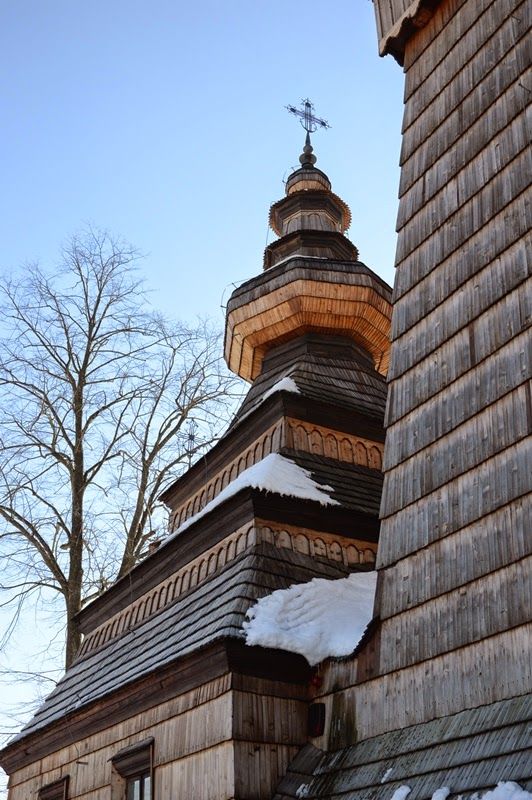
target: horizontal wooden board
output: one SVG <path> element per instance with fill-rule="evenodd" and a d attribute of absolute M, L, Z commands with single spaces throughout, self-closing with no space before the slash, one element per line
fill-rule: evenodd
<path fill-rule="evenodd" d="M 381 526 L 380 542 L 386 563 L 393 563 L 408 554 L 454 531 L 459 530 L 530 493 L 530 484 L 532 473 L 532 439 L 528 438 L 477 466 L 474 482 L 468 472 L 382 521 Z"/>
<path fill-rule="evenodd" d="M 476 233 L 460 252 L 452 255 L 397 299 L 394 308 L 394 315 L 391 338 L 395 341 L 443 304 L 453 293 L 466 287 L 470 281 L 478 281 L 480 291 L 486 291 L 485 282 L 494 283 L 493 271 L 498 270 L 498 280 L 502 288 L 500 296 L 520 282 L 523 269 L 521 251 L 526 248 L 528 230 L 526 214 L 522 214 L 525 199 L 523 195 L 523 203 L 517 203 L 508 211 L 497 216 L 491 226 Z M 526 269 L 530 272 L 528 263 Z"/>
<path fill-rule="evenodd" d="M 527 126 L 529 128 L 532 115 L 528 112 L 526 95 L 518 80 L 505 95 L 489 107 L 489 111 L 475 125 L 468 136 L 453 143 L 452 152 L 446 152 L 437 160 L 431 162 L 428 169 L 420 174 L 419 165 L 412 166 L 418 179 L 405 193 L 401 200 L 397 224 L 398 231 L 425 208 L 428 202 L 434 202 L 435 207 L 431 215 L 435 226 L 439 225 L 479 190 L 494 171 L 502 169 L 528 142 Z M 403 174 L 409 172 L 403 167 Z"/>
<path fill-rule="evenodd" d="M 396 267 L 401 266 L 408 256 L 423 243 L 435 239 L 434 235 L 445 222 L 445 232 L 441 229 L 439 238 L 445 241 L 445 252 L 448 254 L 458 247 L 478 230 L 479 225 L 485 224 L 510 203 L 522 192 L 528 189 L 532 157 L 529 147 L 513 153 L 513 158 L 499 171 L 495 168 L 490 170 L 491 154 L 486 154 L 486 160 L 479 162 L 478 166 L 483 175 L 487 169 L 487 174 L 477 193 L 468 197 L 462 205 L 457 194 L 460 175 L 450 187 L 428 202 L 416 216 L 412 223 L 399 232 L 396 256 Z M 427 272 L 437 264 L 426 265 Z"/>
<path fill-rule="evenodd" d="M 441 539 L 403 559 L 392 566 L 388 566 L 384 549 L 379 549 L 379 564 L 389 568 L 381 570 L 378 589 L 379 597 L 378 602 L 380 617 L 384 619 L 425 602 L 520 559 L 532 553 L 532 537 L 528 534 L 532 528 L 532 501 L 508 505 L 486 518 L 462 530 Z"/>
<path fill-rule="evenodd" d="M 394 642 L 395 646 L 381 647 L 378 669 L 380 673 L 388 673 L 434 657 L 525 623 L 532 617 L 530 570 L 532 559 L 528 557 L 475 580 L 468 584 L 460 586 L 417 607 L 395 615 L 382 622 L 381 635 L 383 642 Z M 447 565 L 442 564 L 440 569 L 445 569 Z"/>
<path fill-rule="evenodd" d="M 531 331 L 527 330 L 447 387 L 445 396 L 438 394 L 417 406 L 412 412 L 389 426 L 387 436 L 385 471 L 390 469 L 458 427 L 470 418 L 532 378 L 532 352 L 529 348 Z"/>
<path fill-rule="evenodd" d="M 449 277 L 450 286 L 458 287 L 464 280 L 487 265 L 520 238 L 528 236 L 532 222 L 532 212 L 527 201 L 526 187 L 522 194 L 513 198 L 512 202 L 496 213 L 494 217 L 486 220 L 478 219 L 477 228 L 457 246 L 455 231 L 448 237 L 432 237 L 425 242 L 404 261 L 396 275 L 394 294 L 396 303 L 425 279 L 424 289 L 430 286 L 430 275 L 436 269 L 441 282 L 441 272 L 446 273 Z M 432 300 L 430 291 L 426 291 L 424 300 L 414 303 L 414 312 L 419 320 L 423 316 L 419 303 L 426 303 L 433 308 L 442 300 Z"/>
<path fill-rule="evenodd" d="M 395 467 L 393 472 L 386 473 L 383 489 L 382 503 L 387 515 L 403 510 L 410 504 L 479 466 L 500 452 L 532 435 L 532 421 L 529 417 L 528 409 L 531 401 L 531 388 L 529 383 L 514 390 L 441 438 Z M 532 473 L 528 481 L 523 477 L 524 486 L 532 491 Z"/>
<path fill-rule="evenodd" d="M 470 93 L 515 45 L 519 38 L 525 35 L 528 29 L 529 11 L 526 0 L 501 0 L 498 4 L 484 0 L 467 6 L 484 9 L 480 24 L 472 25 L 464 34 L 464 38 L 452 47 L 447 46 L 447 53 L 441 62 L 431 51 L 424 70 L 432 69 L 423 82 L 417 84 L 415 73 L 412 78 L 412 85 L 408 87 L 409 95 L 403 120 L 403 141 L 401 155 L 401 165 L 422 141 L 421 130 L 425 130 L 425 137 L 430 136 L 443 121 Z M 522 21 L 516 25 L 512 18 L 513 13 Z"/>
<path fill-rule="evenodd" d="M 499 349 L 508 345 L 514 353 L 520 352 L 520 344 L 511 344 L 522 332 L 529 331 L 532 324 L 532 312 L 529 308 L 528 296 L 532 279 L 528 279 L 466 325 L 458 327 L 458 331 L 436 347 L 430 354 L 430 359 L 423 354 L 426 346 L 422 338 L 416 337 L 406 343 L 402 351 L 397 351 L 397 379 L 391 379 L 389 402 L 387 412 L 387 425 L 392 423 L 449 386 Z M 427 331 L 428 345 L 434 340 Z M 407 367 L 413 361 L 414 367 Z M 434 336 L 437 342 L 438 333 Z"/>

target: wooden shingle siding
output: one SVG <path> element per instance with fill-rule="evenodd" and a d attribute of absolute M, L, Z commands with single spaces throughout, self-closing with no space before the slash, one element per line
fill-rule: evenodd
<path fill-rule="evenodd" d="M 392 425 L 388 430 L 387 437 L 385 469 L 390 469 L 433 442 L 457 428 L 472 416 L 486 408 L 519 386 L 523 381 L 532 379 L 532 353 L 529 346 L 531 334 L 529 329 L 497 351 L 490 357 L 449 386 L 446 399 L 439 394 L 421 403 L 417 408 L 415 414 L 411 414 Z"/>
<path fill-rule="evenodd" d="M 105 730 L 84 739 L 82 755 L 79 743 L 71 740 L 67 746 L 41 758 L 14 773 L 11 782 L 14 800 L 27 800 L 39 785 L 55 778 L 61 769 L 69 771 L 71 776 L 70 797 L 94 796 L 98 798 L 105 797 L 109 789 L 111 770 L 111 758 L 121 749 L 146 737 L 145 730 L 158 737 L 155 752 L 156 762 L 159 766 L 172 756 L 172 750 L 177 748 L 182 757 L 198 750 L 198 738 L 207 716 L 212 715 L 206 741 L 208 748 L 230 737 L 231 722 L 230 676 L 226 675 L 197 689 L 184 693 L 139 714 L 131 713 L 130 718 L 117 724 L 111 721 Z M 194 709 L 198 709 L 197 725 L 193 720 Z"/>
<path fill-rule="evenodd" d="M 532 461 L 531 327 L 532 323 L 531 237 L 532 213 L 529 201 L 531 174 L 529 78 L 530 50 L 526 37 L 530 27 L 531 3 L 520 0 L 443 0 L 426 26 L 413 34 L 405 46 L 406 83 L 397 254 L 384 469 L 381 533 L 377 561 L 380 572 L 376 607 L 382 621 L 372 669 L 387 676 L 369 689 L 375 715 L 383 702 L 407 723 L 411 712 L 421 722 L 468 705 L 486 704 L 527 690 L 529 678 L 522 656 L 530 600 L 523 571 L 530 548 Z M 494 667 L 504 639 L 510 673 L 501 680 Z M 387 723 L 367 720 L 368 732 L 383 724 L 394 724 L 391 716 Z M 409 713 L 396 702 L 400 684 Z M 417 684 L 418 696 L 411 695 L 410 680 Z M 474 674 L 482 672 L 483 681 L 475 683 Z"/>
<path fill-rule="evenodd" d="M 473 581 L 532 553 L 532 497 L 527 497 L 521 502 L 505 506 L 493 514 L 456 533 L 437 540 L 432 546 L 423 548 L 384 571 L 379 589 L 379 609 L 382 620 L 392 616 Z"/>
<path fill-rule="evenodd" d="M 389 479 L 385 482 L 382 502 L 388 516 L 402 510 L 409 505 L 487 461 L 495 455 L 530 436 L 532 430 L 527 408 L 530 395 L 530 385 L 522 385 L 473 417 L 447 435 L 443 440 L 439 440 L 394 468 L 393 480 Z M 525 488 L 532 489 L 532 479 L 523 476 Z"/>
<path fill-rule="evenodd" d="M 396 513 L 381 525 L 381 537 L 379 543 L 378 566 L 390 564 L 448 534 L 461 529 L 486 517 L 485 524 L 489 525 L 488 515 L 508 504 L 526 496 L 530 502 L 530 476 L 532 472 L 532 440 L 530 437 L 479 465 L 475 472 L 476 481 L 472 483 L 470 473 L 462 475 Z"/>
<path fill-rule="evenodd" d="M 465 14 L 470 13 L 472 24 L 452 49 L 448 49 L 447 29 L 442 30 L 443 41 L 447 44 L 445 56 L 441 62 L 433 41 L 421 60 L 416 61 L 406 73 L 405 94 L 406 105 L 403 121 L 403 140 L 401 152 L 401 167 L 424 139 L 429 138 L 444 121 L 486 77 L 490 72 L 527 32 L 530 11 L 527 7 L 527 0 L 478 0 L 475 4 L 467 3 L 462 7 L 456 19 L 465 19 Z"/>
<path fill-rule="evenodd" d="M 381 673 L 390 672 L 479 640 L 485 637 L 526 623 L 532 615 L 530 571 L 532 564 L 530 557 L 477 579 L 468 584 L 436 597 L 415 609 L 411 608 L 386 620 L 382 626 L 382 638 L 396 643 L 394 648 L 386 648 L 381 651 L 379 666 Z"/>

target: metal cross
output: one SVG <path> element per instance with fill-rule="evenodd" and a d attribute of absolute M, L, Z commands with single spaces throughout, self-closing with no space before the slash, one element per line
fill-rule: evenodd
<path fill-rule="evenodd" d="M 313 115 L 314 107 L 310 100 L 308 98 L 301 100 L 301 105 L 303 106 L 303 110 L 301 110 L 292 105 L 287 105 L 286 107 L 289 112 L 300 118 L 300 123 L 305 130 L 310 134 L 317 130 L 318 127 L 327 129 L 331 127 L 326 120 L 317 117 Z"/>

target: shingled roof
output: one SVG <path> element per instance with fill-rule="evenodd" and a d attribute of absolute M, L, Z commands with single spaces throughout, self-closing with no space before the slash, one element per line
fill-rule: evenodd
<path fill-rule="evenodd" d="M 258 407 L 285 377 L 289 377 L 295 384 L 300 395 L 305 398 L 334 405 L 365 415 L 382 422 L 386 401 L 386 379 L 376 371 L 370 357 L 352 342 L 346 342 L 341 346 L 342 339 L 338 336 L 336 348 L 330 341 L 325 344 L 322 337 L 309 335 L 305 338 L 279 347 L 269 356 L 264 359 L 263 371 L 254 382 L 232 422 L 229 431 Z"/>
<path fill-rule="evenodd" d="M 91 652 L 75 661 L 39 710 L 17 738 L 26 737 L 56 720 L 79 710 L 159 668 L 223 638 L 243 639 L 242 622 L 249 607 L 258 599 L 279 588 L 287 588 L 290 584 L 310 581 L 313 577 L 342 578 L 351 571 L 341 563 L 319 559 L 264 543 L 249 549 L 193 589 L 141 624 L 128 630 L 98 650 Z"/>
<path fill-rule="evenodd" d="M 326 753 L 309 744 L 302 749 L 281 781 L 274 800 L 290 800 L 303 797 L 307 800 L 390 800 L 399 787 L 406 785 L 411 789 L 407 800 L 429 800 L 437 789 L 447 786 L 450 790 L 449 799 L 457 796 L 468 797 L 473 793 L 491 788 L 500 781 L 508 780 L 517 781 L 525 788 L 532 788 L 530 765 L 530 719 L 532 715 L 532 697 L 523 696 L 485 706 L 378 736 L 339 751 Z"/>

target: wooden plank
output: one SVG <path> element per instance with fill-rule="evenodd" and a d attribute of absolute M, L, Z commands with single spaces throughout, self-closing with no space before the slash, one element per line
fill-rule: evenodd
<path fill-rule="evenodd" d="M 308 701 L 275 697 L 242 691 L 233 691 L 233 723 L 232 738 L 241 741 L 268 743 L 275 743 L 300 747 L 306 742 L 307 734 Z"/>
<path fill-rule="evenodd" d="M 381 632 L 384 641 L 395 642 L 395 647 L 381 647 L 378 670 L 382 673 L 388 673 L 425 660 L 526 623 L 531 617 L 532 607 L 529 575 L 532 559 L 528 557 L 498 570 L 423 603 L 414 609 L 410 608 L 383 621 Z M 447 565 L 443 563 L 439 568 L 446 569 Z"/>
<path fill-rule="evenodd" d="M 476 194 L 469 196 L 463 204 L 455 198 L 458 191 L 457 183 L 452 183 L 446 191 L 429 201 L 413 222 L 399 233 L 396 260 L 396 266 L 400 265 L 407 257 L 423 243 L 435 239 L 435 234 L 445 221 L 446 237 L 441 236 L 445 241 L 447 255 L 477 231 L 479 224 L 484 224 L 508 205 L 520 194 L 528 189 L 532 157 L 529 148 L 525 147 L 500 172 L 490 166 L 491 159 L 489 155 L 477 165 L 485 178 Z M 432 263 L 426 267 L 426 273 L 437 264 Z"/>
<path fill-rule="evenodd" d="M 438 540 L 391 566 L 387 563 L 388 552 L 379 551 L 380 566 L 390 568 L 381 570 L 378 589 L 379 597 L 377 601 L 382 620 L 432 599 L 522 558 L 532 553 L 532 539 L 528 534 L 532 527 L 532 502 L 505 506 L 493 514 L 462 530 Z"/>
<path fill-rule="evenodd" d="M 425 68 L 429 70 L 427 79 L 420 84 L 416 84 L 408 99 L 403 120 L 403 141 L 400 160 L 402 165 L 425 138 L 431 136 L 438 127 L 484 78 L 503 58 L 527 32 L 529 25 L 529 11 L 526 0 L 503 0 L 497 3 L 489 3 L 481 24 L 473 25 L 455 47 L 450 50 L 443 61 L 435 64 L 431 53 Z M 518 26 L 512 19 L 513 14 L 520 19 Z M 423 129 L 425 136 L 420 135 Z"/>
<path fill-rule="evenodd" d="M 471 474 L 461 475 L 420 500 L 383 519 L 381 526 L 381 540 L 387 562 L 393 562 L 443 536 L 466 527 L 509 503 L 529 494 L 532 471 L 532 441 L 525 439 L 479 465 L 475 471 L 475 481 L 471 480 Z"/>
<path fill-rule="evenodd" d="M 438 269 L 437 276 L 444 270 L 448 275 L 457 274 L 457 279 L 450 278 L 451 286 L 455 280 L 457 287 L 474 272 L 487 266 L 491 260 L 502 254 L 510 246 L 522 237 L 526 240 L 529 235 L 532 222 L 532 213 L 527 202 L 526 192 L 514 197 L 511 203 L 498 212 L 489 220 L 478 219 L 478 228 L 457 248 L 454 243 L 454 237 L 448 242 L 442 238 L 432 237 L 426 241 L 405 260 L 396 274 L 395 289 L 396 303 L 421 282 L 427 279 L 426 288 L 432 272 Z M 416 304 L 414 314 L 419 315 L 421 307 Z M 421 302 L 431 304 L 430 298 Z M 462 266 L 463 262 L 468 262 L 470 266 Z"/>
<path fill-rule="evenodd" d="M 455 59 L 462 57 L 455 52 L 456 45 L 460 40 L 484 13 L 491 0 L 481 0 L 473 4 L 459 0 L 448 1 L 439 5 L 430 21 L 422 28 L 409 44 L 408 51 L 405 55 L 405 88 L 404 99 L 405 103 L 410 101 L 413 93 L 430 75 L 432 70 L 439 66 L 446 58 L 449 52 L 453 53 Z M 424 58 L 419 58 L 420 52 L 424 54 Z"/>
<path fill-rule="evenodd" d="M 529 110 L 526 95 L 518 79 L 504 96 L 490 106 L 488 112 L 471 128 L 469 136 L 453 143 L 451 151 L 447 150 L 436 160 L 435 155 L 431 149 L 431 160 L 425 171 L 420 171 L 419 164 L 411 165 L 418 180 L 402 196 L 397 221 L 397 230 L 401 229 L 421 211 L 428 202 L 434 201 L 436 210 L 432 212 L 434 227 L 440 224 L 483 186 L 494 172 L 501 169 L 514 158 L 515 154 L 526 147 L 532 114 Z M 406 176 L 410 171 L 404 166 L 401 174 Z M 443 141 L 439 135 L 435 141 Z"/>
<path fill-rule="evenodd" d="M 266 744 L 259 742 L 235 742 L 235 797 L 247 800 L 267 800 L 272 797 L 279 780 L 298 751 L 300 747 Z"/>
<path fill-rule="evenodd" d="M 472 91 L 457 108 L 453 110 L 432 135 L 423 140 L 419 144 L 405 160 L 402 167 L 399 188 L 400 199 L 417 185 L 425 192 L 426 199 L 430 199 L 441 186 L 446 174 L 445 169 L 451 170 L 450 177 L 465 165 L 467 156 L 471 158 L 511 121 L 527 104 L 527 97 L 520 78 L 512 67 L 514 59 L 525 60 L 527 53 L 527 39 L 522 37 L 511 52 L 506 55 L 498 68 L 489 73 Z M 444 159 L 443 156 L 453 147 L 453 158 Z M 460 133 L 466 128 L 471 134 L 464 138 Z"/>
<path fill-rule="evenodd" d="M 158 798 L 202 798 L 202 800 L 231 800 L 234 796 L 235 787 L 234 746 L 230 741 L 226 743 L 189 757 L 160 767 L 155 772 L 154 796 Z"/>
<path fill-rule="evenodd" d="M 410 504 L 476 467 L 532 434 L 531 421 L 528 417 L 527 406 L 530 395 L 530 385 L 522 385 L 431 444 L 397 465 L 392 474 L 387 472 L 383 488 L 382 501 L 388 515 L 405 508 Z M 528 488 L 532 490 L 532 474 Z"/>
<path fill-rule="evenodd" d="M 391 420 L 387 435 L 385 470 L 389 470 L 398 464 L 448 433 L 528 380 L 532 379 L 532 355 L 529 345 L 531 331 L 527 330 L 494 353 L 448 386 L 445 396 L 439 393 L 415 406 L 415 411 L 402 418 Z M 412 397 L 416 387 L 412 387 L 402 395 Z M 400 410 L 396 406 L 395 412 L 399 416 Z"/>
<path fill-rule="evenodd" d="M 395 305 L 392 332 L 392 340 L 396 340 L 431 313 L 458 289 L 465 288 L 471 279 L 479 281 L 479 291 L 486 292 L 485 283 L 493 284 L 498 281 L 501 286 L 500 296 L 518 284 L 524 271 L 530 273 L 530 268 L 525 257 L 523 269 L 523 251 L 526 250 L 527 220 L 520 203 L 516 203 L 511 209 L 510 213 L 503 212 L 493 220 L 493 226 L 482 230 L 473 236 L 459 253 L 452 255 L 398 298 Z M 492 274 L 497 268 L 500 274 L 498 278 Z"/>
<path fill-rule="evenodd" d="M 460 649 L 367 682 L 346 691 L 346 698 L 356 704 L 358 737 L 362 739 L 459 712 L 467 708 L 473 708 L 529 692 L 530 642 L 532 626 L 523 626 L 474 643 Z"/>
<path fill-rule="evenodd" d="M 417 331 L 426 332 L 428 342 L 422 338 L 405 335 L 403 348 L 395 351 L 391 381 L 387 423 L 392 423 L 445 388 L 498 350 L 510 344 L 510 348 L 518 353 L 519 345 L 511 345 L 512 340 L 531 328 L 532 316 L 526 305 L 532 279 L 528 279 L 493 305 L 489 306 L 466 327 L 471 313 L 470 309 L 461 310 L 459 297 L 453 297 L 446 307 L 450 310 L 454 309 L 457 315 L 454 321 L 450 323 L 451 335 L 441 343 L 440 339 L 449 329 L 446 322 L 436 327 L 435 320 L 431 332 L 422 320 Z M 459 314 L 467 320 L 460 327 Z M 490 295 L 487 288 L 483 296 Z M 494 285 L 493 292 L 498 292 Z"/>

